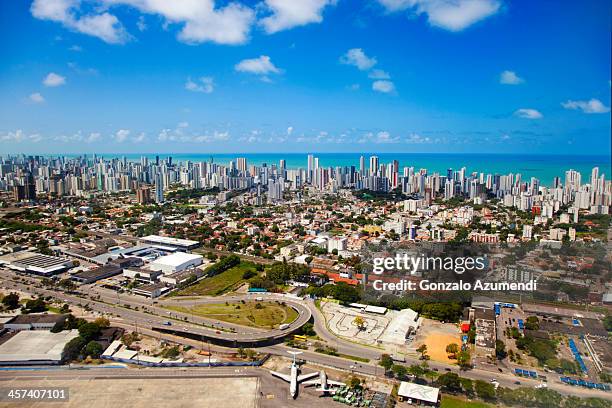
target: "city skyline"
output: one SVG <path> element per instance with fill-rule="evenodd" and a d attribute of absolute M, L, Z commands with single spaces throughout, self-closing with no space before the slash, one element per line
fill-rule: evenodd
<path fill-rule="evenodd" d="M 561 3 L 552 8 L 542 4 L 513 4 L 502 0 L 462 1 L 307 1 L 300 3 L 278 1 L 222 3 L 209 1 L 171 5 L 147 0 L 11 2 L 3 6 L 2 34 L 13 41 L 4 43 L 0 68 L 0 146 L 5 153 L 67 154 L 78 153 L 168 153 L 363 152 L 589 154 L 610 155 L 610 3 L 601 1 L 580 5 Z"/>

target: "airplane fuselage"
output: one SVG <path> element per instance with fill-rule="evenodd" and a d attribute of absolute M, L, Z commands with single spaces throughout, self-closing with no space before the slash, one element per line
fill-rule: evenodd
<path fill-rule="evenodd" d="M 299 370 L 296 364 L 292 364 L 291 368 L 290 383 L 290 393 L 293 399 L 297 398 L 298 384 L 298 378 Z"/>

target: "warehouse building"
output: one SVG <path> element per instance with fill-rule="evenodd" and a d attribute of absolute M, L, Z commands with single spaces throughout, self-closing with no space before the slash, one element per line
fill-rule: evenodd
<path fill-rule="evenodd" d="M 58 323 L 66 321 L 66 315 L 58 314 L 21 314 L 23 315 L 18 315 L 12 318 L 8 321 L 4 323 L 4 328 L 15 331 L 28 330 L 50 330 Z"/>
<path fill-rule="evenodd" d="M 79 336 L 78 330 L 63 331 L 56 333 L 44 330 L 24 330 L 17 333 L 0 345 L 0 365 L 54 365 L 61 364 L 63 360 L 63 351 L 66 344 L 71 340 Z"/>
<path fill-rule="evenodd" d="M 46 255 L 33 252 L 20 252 L 18 253 L 4 256 L 0 258 L 0 263 L 15 271 L 29 273 L 44 276 L 49 276 L 63 272 L 71 268 L 73 264 L 71 260 L 64 258 Z"/>
<path fill-rule="evenodd" d="M 161 282 L 165 283 L 170 286 L 177 286 L 181 284 L 185 283 L 194 278 L 198 279 L 203 276 L 203 271 L 196 269 L 191 269 L 183 271 L 174 273 L 167 275 L 162 276 L 160 279 Z"/>
<path fill-rule="evenodd" d="M 190 254 L 182 252 L 176 252 L 176 253 L 158 258 L 149 264 L 149 269 L 157 271 L 161 271 L 164 275 L 170 274 L 187 270 L 187 269 L 197 267 L 203 263 L 203 255 Z"/>
<path fill-rule="evenodd" d="M 151 245 L 161 245 L 161 246 L 174 248 L 178 250 L 186 251 L 186 252 L 196 248 L 200 246 L 200 243 L 197 241 L 167 237 L 156 235 L 150 235 L 140 239 L 140 243 Z"/>
<path fill-rule="evenodd" d="M 73 275 L 72 274 L 72 279 L 83 284 L 88 284 L 120 274 L 122 271 L 121 267 L 115 264 L 109 264 L 93 269 L 79 272 Z"/>

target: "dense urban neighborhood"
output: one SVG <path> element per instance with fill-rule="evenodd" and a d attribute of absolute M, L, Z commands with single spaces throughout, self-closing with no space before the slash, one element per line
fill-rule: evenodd
<path fill-rule="evenodd" d="M 287 169 L 284 162 L 250 166 L 244 157 L 225 164 L 176 162 L 170 157 L 129 161 L 124 158 L 12 156 L 3 158 L 0 167 L 0 253 L 3 328 L 0 340 L 0 364 L 7 366 L 73 365 L 119 372 L 137 367 L 155 367 L 161 373 L 172 367 L 187 367 L 199 374 L 204 367 L 240 367 L 267 387 L 277 381 L 296 382 L 280 405 L 311 402 L 323 391 L 332 403 L 381 407 L 406 404 L 456 406 L 472 399 L 509 406 L 606 407 L 610 402 L 612 306 L 610 231 L 612 185 L 596 167 L 587 179 L 573 169 L 549 183 L 533 178 L 524 182 L 519 174 L 496 175 L 450 169 L 444 174 L 379 162 L 377 157 L 361 158 L 359 167 L 322 168 L 311 155 L 305 169 Z M 458 259 L 477 255 L 484 266 L 475 274 L 457 272 Z M 424 261 L 407 274 L 399 261 L 408 255 Z M 453 270 L 425 262 L 437 256 L 453 261 Z M 297 398 L 300 380 L 314 373 L 301 396 Z M 377 271 L 377 259 L 396 260 Z"/>

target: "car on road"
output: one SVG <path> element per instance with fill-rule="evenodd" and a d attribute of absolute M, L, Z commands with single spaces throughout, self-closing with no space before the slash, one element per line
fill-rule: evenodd
<path fill-rule="evenodd" d="M 515 386 L 516 385 L 520 385 L 521 383 L 521 382 L 517 380 L 518 381 L 514 381 Z"/>
<path fill-rule="evenodd" d="M 449 368 L 445 368 L 445 372 L 446 371 L 450 372 L 452 370 Z"/>
<path fill-rule="evenodd" d="M 170 326 L 173 324 L 169 321 L 165 321 L 164 323 L 163 321 L 163 325 Z"/>

